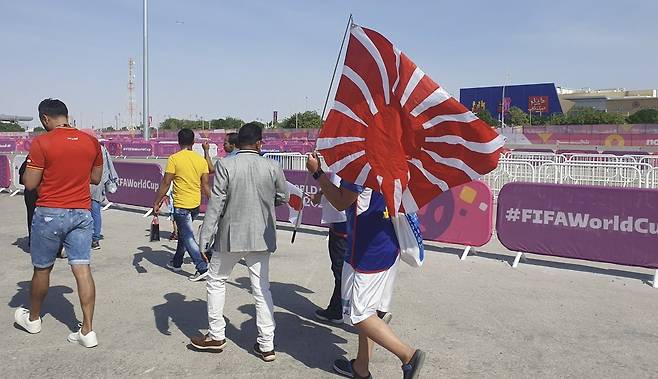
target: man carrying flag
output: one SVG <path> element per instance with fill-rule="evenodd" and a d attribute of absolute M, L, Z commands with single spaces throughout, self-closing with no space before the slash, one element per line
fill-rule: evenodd
<path fill-rule="evenodd" d="M 373 341 L 395 354 L 401 360 L 404 379 L 417 378 L 425 359 L 425 353 L 401 341 L 387 324 L 377 317 L 377 311 L 388 311 L 401 248 L 393 219 L 398 226 L 405 213 L 413 213 L 444 191 L 479 178 L 496 167 L 504 139 L 447 93 L 389 41 L 377 32 L 352 24 L 344 65 L 334 103 L 317 140 L 317 147 L 332 171 L 343 179 L 339 187 L 334 185 L 320 168 L 317 153 L 310 155 L 306 167 L 318 182 L 325 197 L 337 210 L 346 210 L 348 239 L 342 274 L 342 299 L 344 320 L 351 322 L 359 331 L 359 347 L 356 359 L 349 361 L 341 359 L 335 361 L 334 368 L 338 373 L 355 378 L 369 378 L 369 364 Z"/>

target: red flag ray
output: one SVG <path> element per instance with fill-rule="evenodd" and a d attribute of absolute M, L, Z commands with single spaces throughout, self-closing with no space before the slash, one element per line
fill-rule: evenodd
<path fill-rule="evenodd" d="M 377 32 L 354 25 L 351 30 L 344 66 L 333 106 L 320 133 L 317 146 L 330 168 L 344 179 L 382 192 L 392 215 L 402 211 L 413 212 L 447 189 L 478 178 L 496 167 L 504 139 L 451 96 L 390 42 Z"/>

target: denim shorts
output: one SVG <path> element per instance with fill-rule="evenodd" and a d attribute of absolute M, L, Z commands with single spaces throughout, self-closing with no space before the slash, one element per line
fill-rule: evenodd
<path fill-rule="evenodd" d="M 33 266 L 39 268 L 46 268 L 53 265 L 57 254 L 62 246 L 66 249 L 69 264 L 89 264 L 93 230 L 93 220 L 89 210 L 81 209 L 70 209 L 37 207 L 32 222 L 32 231 L 30 245 L 30 252 Z"/>

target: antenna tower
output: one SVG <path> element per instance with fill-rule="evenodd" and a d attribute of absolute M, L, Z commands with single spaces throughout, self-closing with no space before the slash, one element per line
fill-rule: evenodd
<path fill-rule="evenodd" d="M 129 116 L 129 121 L 128 130 L 134 130 L 135 128 L 134 114 L 135 114 L 136 107 L 134 95 L 134 85 L 135 77 L 134 68 L 135 62 L 133 58 L 129 58 L 129 65 L 128 86 L 127 84 L 128 92 L 128 106 L 127 108 Z"/>

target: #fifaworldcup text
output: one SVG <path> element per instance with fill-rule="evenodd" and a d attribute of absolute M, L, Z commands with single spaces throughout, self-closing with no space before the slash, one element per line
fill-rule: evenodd
<path fill-rule="evenodd" d="M 510 208 L 505 212 L 505 217 L 508 222 L 516 222 L 584 229 L 597 230 L 603 230 L 617 232 L 647 234 L 658 235 L 658 223 L 650 221 L 648 218 L 616 215 L 605 217 L 592 217 L 589 213 L 557 211 L 537 209 Z"/>

